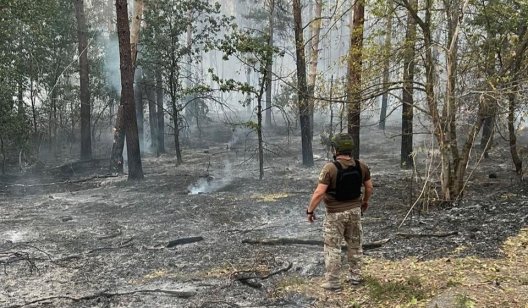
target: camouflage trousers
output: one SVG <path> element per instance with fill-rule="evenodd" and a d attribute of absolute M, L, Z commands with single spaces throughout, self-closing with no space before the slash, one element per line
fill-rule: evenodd
<path fill-rule="evenodd" d="M 325 277 L 327 281 L 338 281 L 341 267 L 341 244 L 344 237 L 347 244 L 347 257 L 350 274 L 359 275 L 361 267 L 361 259 L 363 254 L 362 245 L 362 241 L 361 208 L 355 208 L 344 212 L 332 213 L 327 213 L 324 222 L 324 245 L 325 267 L 326 270 Z"/>

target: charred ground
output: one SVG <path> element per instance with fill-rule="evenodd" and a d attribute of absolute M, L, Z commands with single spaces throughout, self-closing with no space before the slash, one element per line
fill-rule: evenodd
<path fill-rule="evenodd" d="M 107 159 L 42 168 L 23 175 L 0 178 L 0 266 L 0 307 L 35 307 L 48 305 L 66 307 L 273 307 L 346 306 L 378 307 L 392 302 L 373 296 L 371 285 L 376 276 L 372 264 L 412 260 L 413 264 L 471 259 L 496 260 L 504 258 L 503 245 L 507 239 L 521 234 L 528 223 L 528 186 L 513 174 L 506 151 L 496 148 L 489 159 L 481 161 L 468 182 L 465 198 L 454 204 L 444 204 L 431 199 L 417 203 L 409 214 L 411 206 L 421 190 L 420 181 L 415 181 L 417 173 L 423 178 L 427 151 L 417 157 L 418 172 L 399 170 L 398 138 L 376 131 L 360 157 L 370 165 L 376 192 L 364 220 L 365 242 L 388 240 L 382 247 L 366 251 L 368 265 L 365 272 L 373 277 L 367 285 L 357 289 L 347 288 L 340 294 L 327 293 L 316 287 L 324 270 L 322 247 L 315 245 L 259 245 L 242 243 L 246 239 L 256 240 L 282 238 L 305 240 L 322 240 L 323 207 L 318 208 L 316 224 L 307 224 L 304 212 L 320 168 L 326 160 L 323 146 L 317 146 L 315 153 L 318 158 L 313 168 L 301 167 L 298 136 L 268 136 L 264 179 L 259 181 L 252 140 L 245 135 L 233 142 L 228 132 L 225 137 L 190 146 L 184 153 L 185 164 L 177 167 L 171 154 L 159 157 L 147 156 L 143 160 L 146 179 L 138 183 L 126 181 L 126 176 L 107 175 Z M 450 284 L 446 284 L 416 299 L 418 305 L 452 306 L 458 295 L 454 293 L 444 298 Z M 193 238 L 196 242 L 166 247 L 172 240 Z M 517 289 L 528 291 L 528 281 L 519 281 Z M 520 302 L 511 301 L 511 307 L 523 307 L 521 291 Z M 521 242 L 520 249 L 526 252 L 526 242 Z M 471 301 L 486 304 L 473 296 Z M 406 303 L 400 297 L 395 303 Z"/>

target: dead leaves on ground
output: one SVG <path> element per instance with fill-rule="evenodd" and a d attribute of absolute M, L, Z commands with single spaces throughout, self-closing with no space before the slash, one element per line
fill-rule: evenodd
<path fill-rule="evenodd" d="M 415 258 L 409 258 L 395 261 L 371 258 L 365 258 L 364 274 L 367 278 L 365 284 L 360 287 L 345 286 L 342 292 L 329 292 L 320 288 L 321 278 L 307 279 L 303 282 L 287 277 L 277 285 L 277 297 L 289 293 L 303 293 L 315 299 L 320 307 L 434 307 L 433 303 L 444 302 L 448 307 L 448 302 L 457 307 L 528 307 L 528 227 L 520 230 L 519 234 L 506 240 L 502 248 L 505 257 L 496 259 L 484 259 L 471 256 L 462 258 L 455 257 L 457 251 L 453 251 L 453 257 L 424 261 L 420 261 Z M 460 250 L 465 249 L 461 245 Z"/>

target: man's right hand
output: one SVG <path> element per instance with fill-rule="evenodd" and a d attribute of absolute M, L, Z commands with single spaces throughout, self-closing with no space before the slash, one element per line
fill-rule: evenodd
<path fill-rule="evenodd" d="M 315 213 L 311 213 L 313 214 L 307 214 L 307 216 L 308 222 L 313 223 L 316 219 Z"/>

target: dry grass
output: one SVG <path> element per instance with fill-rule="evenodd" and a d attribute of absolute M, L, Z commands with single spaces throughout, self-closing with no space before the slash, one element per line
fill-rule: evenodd
<path fill-rule="evenodd" d="M 319 287 L 320 278 L 302 282 L 297 279 L 290 282 L 287 278 L 277 286 L 276 295 L 280 296 L 292 292 L 300 292 L 316 299 L 319 307 L 425 307 L 439 303 L 437 307 L 521 307 L 528 308 L 528 228 L 523 228 L 518 235 L 506 240 L 502 248 L 504 258 L 494 259 L 484 259 L 473 257 L 455 258 L 445 258 L 427 261 L 419 261 L 414 258 L 392 261 L 381 259 L 366 258 L 364 272 L 367 277 L 365 284 L 360 287 L 346 287 L 340 292 L 329 292 Z"/>

